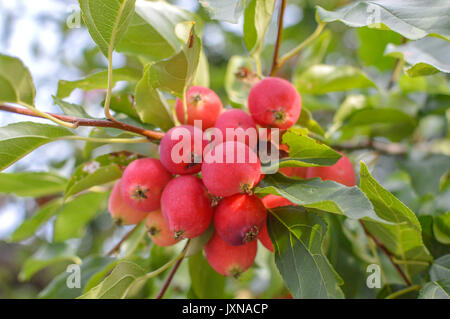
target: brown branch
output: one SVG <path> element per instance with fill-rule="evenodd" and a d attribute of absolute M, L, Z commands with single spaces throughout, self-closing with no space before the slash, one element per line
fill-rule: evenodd
<path fill-rule="evenodd" d="M 180 265 L 184 258 L 184 254 L 186 253 L 190 240 L 188 240 L 184 248 L 183 249 L 183 256 L 177 260 L 177 261 L 173 267 L 169 275 L 166 279 L 163 286 L 155 299 L 162 299 L 162 298 L 167 290 L 172 280 Z"/>
<path fill-rule="evenodd" d="M 333 148 L 340 151 L 351 151 L 367 149 L 373 150 L 380 153 L 388 155 L 403 155 L 407 153 L 407 147 L 401 144 L 397 143 L 384 143 L 371 140 L 366 141 L 358 143 L 351 143 L 332 145 L 332 149 Z"/>
<path fill-rule="evenodd" d="M 119 250 L 121 246 L 131 235 L 134 231 L 138 228 L 139 224 L 134 227 L 128 232 L 127 232 L 121 240 L 106 254 L 106 256 L 110 256 L 112 255 Z"/>
<path fill-rule="evenodd" d="M 360 223 L 366 235 L 372 239 L 376 244 L 385 254 L 389 259 L 392 264 L 395 268 L 396 270 L 402 278 L 404 282 L 405 282 L 407 286 L 411 286 L 411 283 L 399 265 L 395 262 L 393 258 L 393 254 L 372 234 L 370 233 L 364 224 L 363 220 L 359 220 Z"/>
<path fill-rule="evenodd" d="M 94 127 L 104 127 L 115 128 L 134 133 L 142 135 L 152 140 L 161 140 L 165 133 L 161 132 L 153 131 L 142 128 L 121 122 L 117 121 L 103 120 L 91 119 L 79 118 L 60 114 L 46 113 L 56 118 L 65 122 L 74 124 L 78 127 L 79 126 Z M 2 105 L 0 105 L 0 110 L 13 113 L 34 117 L 43 118 L 42 116 L 30 110 L 25 108 Z"/>
<path fill-rule="evenodd" d="M 272 76 L 274 75 L 278 68 L 278 63 L 279 53 L 281 42 L 283 28 L 283 24 L 284 14 L 286 6 L 287 1 L 285 0 L 281 0 L 280 12 L 279 13 L 278 25 L 277 36 L 275 45 L 274 52 L 270 74 Z"/>

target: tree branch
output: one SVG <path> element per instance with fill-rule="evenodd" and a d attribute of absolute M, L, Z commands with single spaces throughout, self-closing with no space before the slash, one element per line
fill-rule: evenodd
<path fill-rule="evenodd" d="M 376 244 L 385 254 L 389 259 L 392 264 L 395 268 L 396 270 L 402 278 L 404 282 L 405 282 L 407 286 L 411 286 L 411 282 L 410 281 L 401 268 L 394 260 L 393 255 L 374 235 L 370 233 L 364 224 L 363 220 L 359 220 L 360 223 L 366 235 L 372 239 Z"/>
<path fill-rule="evenodd" d="M 74 124 L 76 128 L 81 126 L 94 127 L 106 127 L 119 129 L 127 131 L 141 135 L 146 137 L 151 140 L 161 140 L 165 133 L 161 132 L 153 131 L 142 128 L 121 122 L 117 121 L 104 120 L 90 119 L 80 118 L 59 114 L 45 113 L 55 118 L 65 122 Z M 45 117 L 31 110 L 23 108 L 4 105 L 0 105 L 0 110 L 12 113 L 41 118 L 45 118 Z"/>
<path fill-rule="evenodd" d="M 278 27 L 277 36 L 275 45 L 274 52 L 270 74 L 271 76 L 275 74 L 275 73 L 278 69 L 278 60 L 282 34 L 283 28 L 283 24 L 284 14 L 286 6 L 286 0 L 281 0 L 280 13 L 279 11 Z"/>

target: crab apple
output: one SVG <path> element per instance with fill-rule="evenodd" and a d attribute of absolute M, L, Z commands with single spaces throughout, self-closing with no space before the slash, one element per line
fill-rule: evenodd
<path fill-rule="evenodd" d="M 177 99 L 175 107 L 177 117 L 180 123 L 185 124 L 193 125 L 195 120 L 201 120 L 203 128 L 206 129 L 214 126 L 216 121 L 223 109 L 223 105 L 217 94 L 209 88 L 198 86 L 191 86 L 186 94 L 187 112 L 187 123 L 186 121 L 183 103 L 181 99 Z"/>
<path fill-rule="evenodd" d="M 179 241 L 174 238 L 173 234 L 170 230 L 167 224 L 164 219 L 160 210 L 156 210 L 149 213 L 146 220 L 146 224 L 147 232 L 149 236 L 156 245 L 165 247 L 173 245 Z"/>
<path fill-rule="evenodd" d="M 140 223 L 148 214 L 132 207 L 127 204 L 124 200 L 121 194 L 121 179 L 115 183 L 109 198 L 108 209 L 111 216 L 116 224 L 121 225 L 131 225 Z"/>
<path fill-rule="evenodd" d="M 161 163 L 167 170 L 173 174 L 177 174 L 181 175 L 188 174 L 193 174 L 197 173 L 201 170 L 203 151 L 208 142 L 207 140 L 203 138 L 203 133 L 201 129 L 190 125 L 182 125 L 174 127 L 167 132 L 162 139 L 159 148 L 159 152 Z"/>
<path fill-rule="evenodd" d="M 228 244 L 235 246 L 244 244 L 255 240 L 261 228 L 265 225 L 267 217 L 267 211 L 260 199 L 253 195 L 241 194 L 237 194 L 232 196 L 222 199 L 216 209 L 214 216 L 214 223 L 216 231 Z"/>
<path fill-rule="evenodd" d="M 202 167 L 202 176 L 205 186 L 212 195 L 224 197 L 240 193 L 249 193 L 254 186 L 259 182 L 261 174 L 261 164 L 255 152 L 246 145 L 239 142 L 229 141 L 216 146 L 210 151 L 206 153 Z"/>
<path fill-rule="evenodd" d="M 331 166 L 315 167 L 309 167 L 307 171 L 306 178 L 320 177 L 323 180 L 331 180 L 350 187 L 356 185 L 356 176 L 351 162 L 344 154 L 335 164 Z"/>
<path fill-rule="evenodd" d="M 232 109 L 226 111 L 219 116 L 216 122 L 214 127 L 220 130 L 222 134 L 224 141 L 236 141 L 244 143 L 250 147 L 251 149 L 255 149 L 257 144 L 258 134 L 257 128 L 255 123 L 251 116 L 242 110 L 236 109 Z"/>
<path fill-rule="evenodd" d="M 257 124 L 266 127 L 275 127 L 281 129 L 285 129 L 289 128 L 295 124 L 300 116 L 301 108 L 301 98 L 295 87 L 289 82 L 283 79 L 275 77 L 268 77 L 257 83 L 251 90 L 248 99 L 248 105 L 250 113 Z"/>
<path fill-rule="evenodd" d="M 259 241 L 270 251 L 273 253 L 274 251 L 274 247 L 272 242 L 270 238 L 268 232 L 268 228 L 266 223 L 262 229 L 261 229 L 259 234 L 258 237 Z"/>
<path fill-rule="evenodd" d="M 302 178 L 302 179 L 306 178 L 307 167 L 283 167 L 279 169 L 279 172 L 289 177 L 291 177 Z"/>
<path fill-rule="evenodd" d="M 269 209 L 280 207 L 289 206 L 298 206 L 287 199 L 281 196 L 270 194 L 265 196 L 261 199 L 265 207 Z"/>
<path fill-rule="evenodd" d="M 158 159 L 150 158 L 142 158 L 134 161 L 128 165 L 123 174 L 121 185 L 121 192 L 124 199 L 130 206 L 140 211 L 149 212 L 160 208 L 160 200 L 163 189 L 167 183 L 171 180 L 172 176 L 162 165 Z"/>
<path fill-rule="evenodd" d="M 184 175 L 176 178 L 168 183 L 163 192 L 161 199 L 161 209 L 163 216 L 175 238 L 193 238 L 199 236 L 207 229 L 211 222 L 213 214 L 213 210 L 211 206 L 211 201 L 205 187 L 200 179 L 191 175 Z"/>
<path fill-rule="evenodd" d="M 232 276 L 236 278 L 245 271 L 251 267 L 255 260 L 257 249 L 257 242 L 253 241 L 243 245 L 237 246 L 233 246 L 226 243 L 216 232 L 204 247 L 206 258 L 213 269 L 220 274 L 227 276 Z"/>

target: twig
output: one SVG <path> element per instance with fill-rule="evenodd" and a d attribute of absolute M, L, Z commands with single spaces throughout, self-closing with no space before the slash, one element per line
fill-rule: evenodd
<path fill-rule="evenodd" d="M 404 59 L 402 58 L 398 58 L 395 63 L 391 77 L 387 86 L 387 90 L 390 90 L 393 86 L 394 84 L 397 80 L 400 74 L 404 64 Z M 402 44 L 406 43 L 407 40 L 404 36 L 402 39 Z"/>
<path fill-rule="evenodd" d="M 112 255 L 119 250 L 121 246 L 131 235 L 137 228 L 139 225 L 139 224 L 134 227 L 127 233 L 125 235 L 110 251 L 106 254 L 106 256 L 110 256 Z"/>
<path fill-rule="evenodd" d="M 318 37 L 324 28 L 326 24 L 326 23 L 322 22 L 320 23 L 319 23 L 315 31 L 306 39 L 296 47 L 282 56 L 276 63 L 271 73 L 271 75 L 273 75 L 283 66 L 285 62 L 298 54 L 308 45 L 315 39 Z"/>
<path fill-rule="evenodd" d="M 59 114 L 45 113 L 55 118 L 65 122 L 74 124 L 75 128 L 80 126 L 97 127 L 104 127 L 115 128 L 134 133 L 144 136 L 152 140 L 160 140 L 164 136 L 163 132 L 152 131 L 121 122 L 116 121 L 104 120 L 90 119 L 80 118 Z M 19 107 L 8 106 L 4 105 L 0 105 L 0 110 L 13 113 L 29 116 L 41 118 L 45 118 L 45 117 L 31 110 Z"/>
<path fill-rule="evenodd" d="M 411 283 L 399 265 L 395 262 L 393 258 L 393 254 L 372 234 L 370 233 L 364 224 L 363 220 L 359 220 L 360 223 L 366 235 L 372 239 L 376 244 L 386 255 L 406 284 L 407 286 L 411 286 Z"/>
<path fill-rule="evenodd" d="M 284 14 L 286 6 L 286 0 L 281 0 L 280 10 L 279 14 L 278 25 L 277 36 L 275 45 L 274 52 L 271 69 L 270 71 L 270 75 L 274 75 L 276 71 L 278 68 L 278 62 L 279 52 L 281 44 L 282 33 L 283 29 L 283 24 Z"/>
<path fill-rule="evenodd" d="M 184 248 L 180 257 L 176 262 L 165 282 L 163 286 L 155 299 L 162 299 L 171 282 L 181 263 L 182 262 L 187 251 L 187 249 L 190 243 L 190 240 L 188 240 Z"/>
<path fill-rule="evenodd" d="M 392 155 L 403 155 L 407 153 L 407 149 L 404 145 L 397 143 L 384 143 L 371 140 L 363 142 L 350 144 L 350 143 L 345 144 L 341 144 L 331 145 L 334 149 L 342 151 L 352 151 L 357 150 L 368 149 L 376 151 L 383 154 Z"/>
<path fill-rule="evenodd" d="M 155 299 L 162 299 L 172 280 L 180 265 L 183 260 L 183 258 L 180 258 L 175 264 L 165 282 L 162 288 Z"/>

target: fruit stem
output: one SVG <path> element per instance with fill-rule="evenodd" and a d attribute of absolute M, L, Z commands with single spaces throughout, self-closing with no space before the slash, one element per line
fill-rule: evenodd
<path fill-rule="evenodd" d="M 326 25 L 326 23 L 324 22 L 320 22 L 314 32 L 306 39 L 296 47 L 282 56 L 275 64 L 275 65 L 272 70 L 270 75 L 272 76 L 283 66 L 285 62 L 298 54 L 315 39 L 318 37 L 323 30 Z"/>
<path fill-rule="evenodd" d="M 48 119 L 62 126 L 73 129 L 77 128 L 77 125 L 72 123 L 68 123 L 57 118 L 52 115 L 38 110 L 36 107 L 23 102 L 19 102 L 21 103 L 16 103 L 25 107 L 31 111 L 35 113 L 40 117 Z"/>
<path fill-rule="evenodd" d="M 73 136 L 67 136 L 60 139 L 69 140 L 79 140 L 94 143 L 101 143 L 110 144 L 117 143 L 119 144 L 124 143 L 129 144 L 146 143 L 150 142 L 148 139 L 144 138 L 132 139 L 134 138 L 97 138 L 93 137 Z"/>
<path fill-rule="evenodd" d="M 110 256 L 117 252 L 120 248 L 124 241 L 126 241 L 137 228 L 138 228 L 139 224 L 136 225 L 136 226 L 131 229 L 128 233 L 126 233 L 124 237 L 106 254 L 106 256 Z"/>
<path fill-rule="evenodd" d="M 395 292 L 391 294 L 384 298 L 387 299 L 394 299 L 407 293 L 418 290 L 423 286 L 420 285 L 414 285 Z"/>

